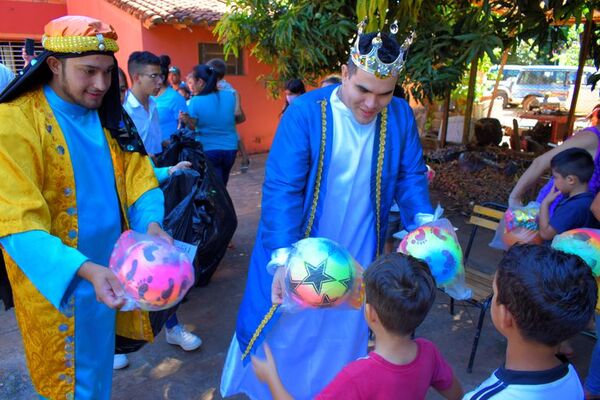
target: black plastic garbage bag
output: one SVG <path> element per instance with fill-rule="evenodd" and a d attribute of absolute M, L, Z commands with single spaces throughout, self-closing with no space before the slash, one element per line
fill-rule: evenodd
<path fill-rule="evenodd" d="M 167 213 L 163 224 L 166 231 L 178 240 L 197 245 L 198 247 L 193 263 L 195 271 L 196 285 L 201 286 L 208 284 L 218 265 L 226 253 L 227 247 L 237 227 L 237 219 L 232 201 L 218 177 L 212 171 L 210 165 L 206 160 L 201 162 L 202 173 L 192 170 L 182 170 L 177 172 L 161 186 L 165 194 L 165 203 L 170 205 L 177 202 L 170 197 L 177 197 L 183 194 L 188 194 Z"/>
<path fill-rule="evenodd" d="M 205 157 L 202 145 L 199 141 L 195 140 L 195 133 L 188 129 L 184 128 L 178 130 L 170 136 L 170 143 L 157 158 L 156 162 L 157 166 L 162 167 L 172 166 L 181 161 L 188 161 L 192 163 L 192 169 L 196 170 L 197 172 L 202 173 L 202 164 L 205 163 Z"/>
<path fill-rule="evenodd" d="M 237 219 L 232 202 L 225 188 L 208 163 L 203 152 L 201 143 L 195 141 L 190 131 L 181 130 L 172 136 L 171 145 L 158 157 L 157 166 L 170 166 L 182 161 L 192 161 L 192 169 L 178 171 L 171 176 L 161 185 L 165 200 L 165 218 L 163 224 L 164 229 L 175 239 L 199 246 L 193 261 L 195 272 L 196 285 L 203 286 L 207 284 L 225 254 L 227 247 L 237 227 Z M 171 309 L 148 313 L 155 337 L 159 333 L 166 322 L 175 312 L 178 306 Z M 138 350 L 147 342 L 116 336 L 116 353 L 130 353 Z"/>
<path fill-rule="evenodd" d="M 3 256 L 2 251 L 0 251 L 0 299 L 4 304 L 5 311 L 14 307 L 12 291 L 8 277 Z"/>
<path fill-rule="evenodd" d="M 196 275 L 196 285 L 201 286 L 208 284 L 218 265 L 226 253 L 227 247 L 237 227 L 237 219 L 232 201 L 224 185 L 214 172 L 212 165 L 207 161 L 200 142 L 196 141 L 194 132 L 187 129 L 180 129 L 171 136 L 171 143 L 157 159 L 157 166 L 170 166 L 182 161 L 190 161 L 193 169 L 178 171 L 160 186 L 165 194 L 165 214 L 164 229 L 178 240 L 197 245 L 198 249 L 193 263 Z"/>

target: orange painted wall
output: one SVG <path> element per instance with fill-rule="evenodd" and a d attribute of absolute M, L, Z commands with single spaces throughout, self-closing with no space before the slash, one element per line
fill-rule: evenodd
<path fill-rule="evenodd" d="M 67 14 L 67 9 L 66 4 L 17 1 L 0 1 L 0 38 L 4 40 L 13 39 L 20 39 L 31 38 L 40 39 L 43 33 L 43 29 L 46 23 L 53 19 Z"/>
<path fill-rule="evenodd" d="M 67 0 L 67 11 L 69 15 L 83 15 L 99 19 L 113 26 L 119 37 L 118 42 L 120 50 L 115 54 L 119 65 L 125 72 L 129 54 L 135 51 L 142 49 L 142 33 L 143 27 L 138 19 L 116 7 L 103 0 Z"/>
<path fill-rule="evenodd" d="M 237 76 L 229 75 L 225 79 L 234 86 L 241 96 L 243 108 L 247 118 L 245 122 L 237 126 L 240 135 L 247 149 L 251 153 L 267 151 L 270 147 L 279 119 L 279 114 L 283 105 L 283 100 L 274 100 L 269 97 L 266 90 L 262 84 L 256 80 L 256 77 L 269 72 L 269 67 L 263 64 L 259 64 L 255 58 L 248 56 L 248 51 L 244 51 L 244 69 L 245 75 Z M 199 61 L 198 44 L 202 42 L 216 42 L 212 32 L 202 27 L 193 27 L 191 32 L 184 30 L 180 31 L 171 26 L 165 25 L 160 25 L 148 30 L 143 28 L 143 48 L 158 55 L 169 54 L 173 64 L 181 68 L 183 78 Z"/>
<path fill-rule="evenodd" d="M 63 15 L 85 15 L 97 18 L 111 24 L 118 33 L 120 50 L 115 54 L 120 66 L 125 69 L 128 56 L 132 52 L 138 50 L 148 50 L 158 55 L 167 54 L 171 57 L 173 65 L 180 66 L 184 76 L 198 63 L 198 42 L 217 42 L 210 29 L 202 27 L 193 27 L 191 32 L 187 30 L 180 31 L 169 25 L 160 25 L 150 29 L 143 28 L 141 21 L 115 6 L 103 0 L 65 0 L 62 4 L 50 3 L 0 0 L 0 39 L 22 39 L 28 37 L 40 39 L 45 25 L 48 21 Z M 239 91 L 247 120 L 238 126 L 238 131 L 250 153 L 267 151 L 270 147 L 279 119 L 279 114 L 283 105 L 283 99 L 275 100 L 271 99 L 263 85 L 256 80 L 257 76 L 269 72 L 269 67 L 259 63 L 245 51 L 244 56 L 244 76 L 229 76 L 225 78 Z"/>

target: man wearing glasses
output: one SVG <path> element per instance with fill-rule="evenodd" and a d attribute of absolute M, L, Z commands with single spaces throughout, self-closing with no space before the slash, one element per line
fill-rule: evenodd
<path fill-rule="evenodd" d="M 161 86 L 164 77 L 161 73 L 159 57 L 148 51 L 136 51 L 129 56 L 127 68 L 132 85 L 128 92 L 123 106 L 129 115 L 133 120 L 147 152 L 151 155 L 156 155 L 162 151 L 161 142 L 162 135 L 160 130 L 158 110 L 155 102 L 150 96 L 156 96 Z"/>

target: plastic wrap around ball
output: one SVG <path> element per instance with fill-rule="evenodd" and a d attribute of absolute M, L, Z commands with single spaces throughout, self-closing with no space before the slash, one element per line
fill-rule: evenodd
<path fill-rule="evenodd" d="M 539 234 L 539 204 L 531 203 L 524 207 L 513 209 L 508 209 L 504 215 L 504 221 L 505 229 L 502 235 L 502 240 L 508 248 L 518 243 L 542 244 L 543 240 Z"/>
<path fill-rule="evenodd" d="M 552 242 L 551 247 L 558 250 L 581 257 L 590 267 L 594 276 L 600 277 L 600 230 L 581 228 L 567 231 L 555 236 Z"/>
<path fill-rule="evenodd" d="M 433 226 L 422 226 L 411 232 L 402 240 L 398 250 L 403 253 L 425 261 L 428 265 L 436 281 L 437 285 L 447 285 L 453 282 L 457 275 L 464 270 L 462 250 L 457 240 L 453 234 L 445 229 Z"/>
<path fill-rule="evenodd" d="M 172 307 L 181 301 L 194 282 L 194 275 L 193 266 L 186 255 L 164 240 L 157 237 L 126 230 L 119 238 L 111 255 L 109 266 L 123 286 L 126 299 L 134 302 L 141 310 L 154 311 L 166 309 Z"/>
<path fill-rule="evenodd" d="M 427 173 L 426 173 L 428 184 L 432 184 L 436 174 L 435 170 L 428 165 L 426 165 L 427 169 Z"/>
<path fill-rule="evenodd" d="M 526 229 L 522 228 L 518 228 L 511 231 L 505 231 L 502 235 L 502 240 L 507 247 L 509 248 L 518 243 L 525 244 L 543 244 L 543 240 L 540 235 L 538 231 L 533 231 Z"/>
<path fill-rule="evenodd" d="M 351 294 L 357 278 L 357 264 L 349 252 L 333 241 L 323 238 L 306 238 L 294 244 L 287 261 L 286 284 L 292 299 L 298 304 L 305 307 L 330 307 L 338 305 L 345 301 Z"/>

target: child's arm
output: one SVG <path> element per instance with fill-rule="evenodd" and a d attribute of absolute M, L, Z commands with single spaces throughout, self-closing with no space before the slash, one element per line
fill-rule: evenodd
<path fill-rule="evenodd" d="M 440 390 L 438 391 L 441 395 L 447 399 L 452 400 L 457 400 L 461 399 L 464 393 L 462 387 L 460 383 L 454 375 L 453 378 L 452 384 L 448 389 L 444 390 Z"/>
<path fill-rule="evenodd" d="M 253 355 L 251 359 L 254 371 L 258 379 L 263 382 L 267 383 L 272 396 L 274 400 L 293 400 L 293 398 L 287 391 L 283 385 L 277 371 L 277 368 L 273 357 L 270 348 L 266 342 L 264 344 L 265 356 L 267 357 L 263 360 Z"/>
<path fill-rule="evenodd" d="M 545 240 L 552 240 L 557 233 L 555 229 L 550 225 L 549 208 L 552 203 L 558 196 L 560 192 L 554 185 L 552 189 L 548 194 L 543 200 L 540 206 L 539 221 L 539 233 L 541 238 Z"/>
<path fill-rule="evenodd" d="M 594 199 L 591 206 L 591 210 L 596 220 L 600 221 L 600 194 L 597 194 Z"/>

